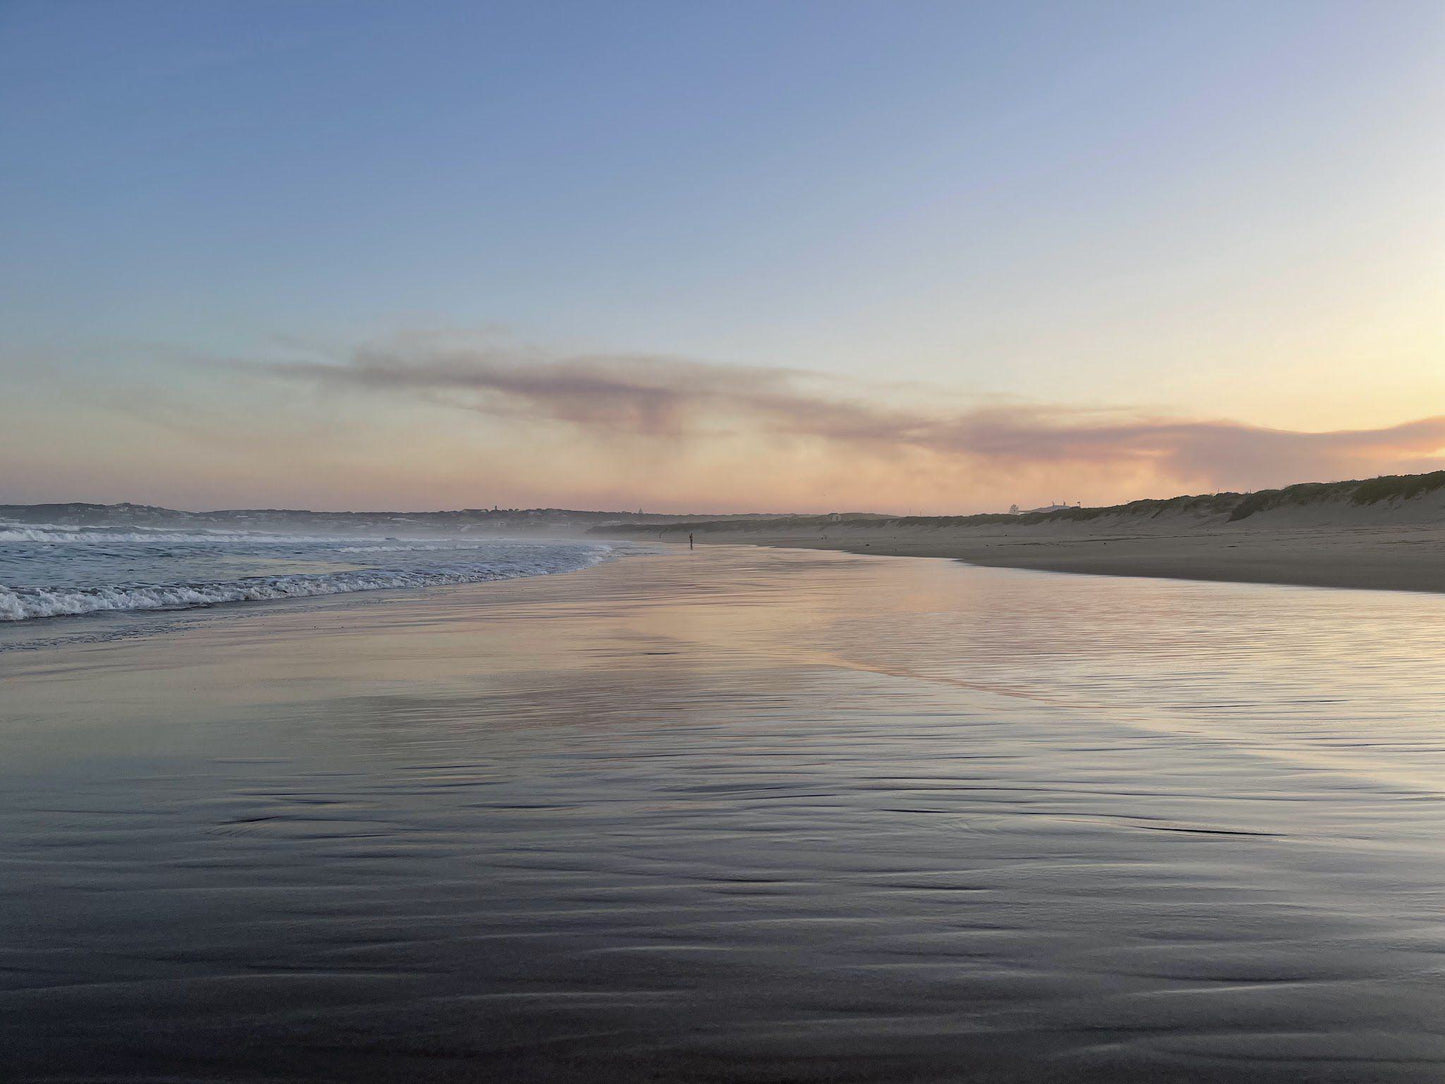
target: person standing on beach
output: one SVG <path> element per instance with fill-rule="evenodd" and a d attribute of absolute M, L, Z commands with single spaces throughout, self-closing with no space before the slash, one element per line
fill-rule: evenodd
<path fill-rule="evenodd" d="M 694 547 L 694 542 L 693 533 L 689 532 L 689 548 L 691 551 Z"/>

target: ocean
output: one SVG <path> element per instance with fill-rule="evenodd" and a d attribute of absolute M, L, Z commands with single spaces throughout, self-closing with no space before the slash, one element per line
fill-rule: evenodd
<path fill-rule="evenodd" d="M 254 532 L 83 527 L 0 522 L 0 622 L 28 622 L 70 616 L 170 611 L 391 589 L 417 589 L 576 571 L 608 558 L 613 545 L 578 541 L 466 538 L 328 537 Z M 0 647 L 25 641 L 12 633 Z M 132 627 L 112 621 L 112 630 Z"/>

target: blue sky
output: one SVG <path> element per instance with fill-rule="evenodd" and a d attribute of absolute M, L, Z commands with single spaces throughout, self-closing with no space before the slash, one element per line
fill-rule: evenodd
<path fill-rule="evenodd" d="M 568 488 L 565 459 L 597 436 L 549 415 L 528 430 L 466 402 L 349 391 L 320 398 L 243 366 L 318 357 L 343 366 L 380 342 L 431 357 L 439 337 L 542 362 L 601 354 L 828 374 L 853 398 L 917 391 L 973 409 L 1058 407 L 1064 421 L 1096 408 L 1300 431 L 1382 428 L 1443 412 L 1445 9 L 1434 3 L 1171 4 L 673 3 L 663 4 L 53 3 L 0 5 L 1 370 L 29 426 L 0 445 L 13 465 L 0 497 L 264 499 L 265 455 L 244 459 L 248 439 L 354 465 L 346 500 L 397 500 L 439 473 L 438 455 L 488 456 L 520 439 L 554 466 L 507 482 L 511 499 L 592 501 L 630 494 L 695 505 L 708 491 L 631 484 L 641 447 L 613 455 L 613 480 Z M 413 462 L 358 459 L 334 430 L 367 426 L 394 442 L 456 426 L 453 445 L 417 447 Z M 1227 475 L 1171 478 L 1139 473 L 1135 464 L 1089 497 L 1149 485 L 1229 484 Z M 164 420 L 187 414 L 213 419 L 206 448 Z M 313 492 L 277 481 L 274 496 L 325 505 L 338 477 Z M 965 505 L 969 471 L 955 461 L 938 478 Z M 466 503 L 464 476 L 416 499 Z M 687 434 L 689 454 L 710 465 L 705 436 Z M 759 496 L 761 506 L 807 497 L 803 489 Z"/>

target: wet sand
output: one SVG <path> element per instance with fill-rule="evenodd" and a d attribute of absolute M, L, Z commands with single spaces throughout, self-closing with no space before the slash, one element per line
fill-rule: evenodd
<path fill-rule="evenodd" d="M 696 531 L 697 541 L 837 550 L 863 554 L 952 558 L 983 566 L 1089 574 L 1385 590 L 1445 592 L 1445 527 L 1437 523 L 1323 524 L 1261 527 L 1241 524 L 1149 526 L 1133 522 L 1115 525 L 1072 524 L 1032 526 L 861 528 L 844 524 L 824 530 L 778 532 L 765 527 L 717 532 Z M 678 536 L 664 533 L 663 540 L 678 542 Z"/>
<path fill-rule="evenodd" d="M 713 546 L 558 576 L 411 595 L 371 595 L 211 615 L 171 634 L 0 655 L 0 1076 L 7 1080 L 518 1080 L 522 1081 L 1439 1080 L 1445 1072 L 1445 740 L 1439 733 L 1445 600 L 1417 595 L 1054 575 L 832 553 Z"/>

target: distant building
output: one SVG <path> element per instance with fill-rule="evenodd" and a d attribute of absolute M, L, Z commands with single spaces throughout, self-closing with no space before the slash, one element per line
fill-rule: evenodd
<path fill-rule="evenodd" d="M 1067 502 L 1061 503 L 1052 502 L 1048 505 L 1024 510 L 1020 510 L 1017 504 L 1010 506 L 1010 514 L 1021 514 L 1044 513 L 1053 512 L 1066 509 L 1073 507 L 1082 507 L 1081 502 L 1077 502 L 1073 505 L 1069 505 Z"/>

